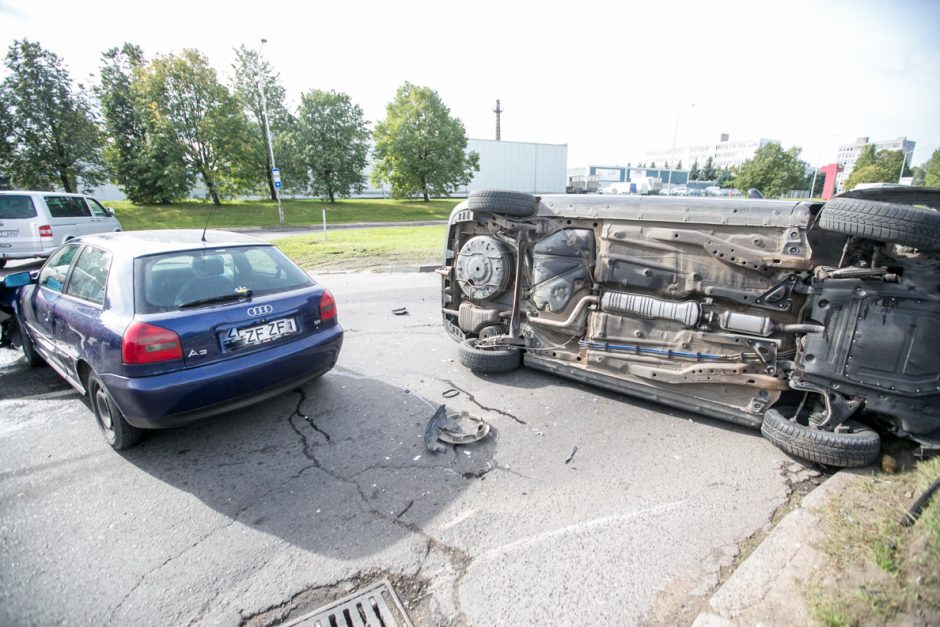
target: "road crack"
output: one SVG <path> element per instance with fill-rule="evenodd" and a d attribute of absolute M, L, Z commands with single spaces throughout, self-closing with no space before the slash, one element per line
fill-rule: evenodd
<path fill-rule="evenodd" d="M 513 414 L 500 409 L 486 406 L 475 399 L 474 395 L 469 392 L 448 379 L 444 379 L 443 382 L 464 394 L 468 399 L 471 402 L 484 411 L 489 411 L 509 418 L 522 425 L 526 425 L 528 423 Z"/>

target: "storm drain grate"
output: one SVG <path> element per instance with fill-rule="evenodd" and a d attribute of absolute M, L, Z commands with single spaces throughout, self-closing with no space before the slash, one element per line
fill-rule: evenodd
<path fill-rule="evenodd" d="M 354 593 L 286 624 L 282 627 L 413 627 L 400 600 L 392 588 L 389 580 L 383 580 L 368 588 Z"/>

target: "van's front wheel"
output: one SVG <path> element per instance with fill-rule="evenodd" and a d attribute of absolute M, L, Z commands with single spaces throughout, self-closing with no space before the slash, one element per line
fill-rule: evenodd
<path fill-rule="evenodd" d="M 776 409 L 771 409 L 766 412 L 761 428 L 762 435 L 784 451 L 802 459 L 830 466 L 841 467 L 860 467 L 869 465 L 877 459 L 880 451 L 880 437 L 874 430 L 860 423 L 850 420 L 844 423 L 845 431 L 823 431 L 787 418 Z"/>

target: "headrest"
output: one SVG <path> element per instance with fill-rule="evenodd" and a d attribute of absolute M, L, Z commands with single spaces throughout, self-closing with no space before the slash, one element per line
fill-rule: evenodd
<path fill-rule="evenodd" d="M 195 271 L 201 276 L 215 276 L 223 274 L 224 270 L 224 263 L 220 256 L 214 255 L 212 256 L 205 256 L 193 257 L 192 265 Z"/>

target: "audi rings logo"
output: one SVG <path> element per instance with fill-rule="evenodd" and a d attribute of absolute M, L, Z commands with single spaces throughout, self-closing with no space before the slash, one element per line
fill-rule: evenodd
<path fill-rule="evenodd" d="M 273 313 L 273 307 L 270 305 L 261 305 L 263 306 L 252 307 L 247 310 L 247 315 L 251 317 L 258 317 Z"/>

